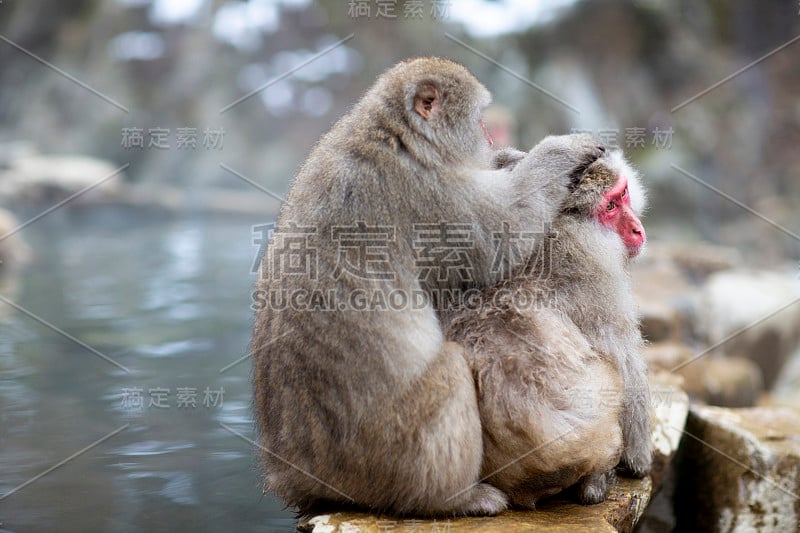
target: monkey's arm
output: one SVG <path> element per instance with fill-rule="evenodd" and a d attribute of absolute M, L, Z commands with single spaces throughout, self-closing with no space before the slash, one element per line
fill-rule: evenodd
<path fill-rule="evenodd" d="M 640 478 L 645 476 L 651 470 L 653 449 L 651 437 L 651 403 L 646 364 L 638 349 L 633 349 L 627 355 L 626 360 L 622 362 L 622 376 L 625 390 L 622 414 L 622 426 L 625 445 L 620 465 L 627 474 Z"/>
<path fill-rule="evenodd" d="M 598 159 L 605 151 L 592 136 L 584 134 L 548 136 L 527 153 L 512 149 L 504 149 L 494 153 L 489 163 L 498 168 L 472 173 L 471 187 L 463 189 L 458 198 L 472 198 L 472 203 L 454 207 L 456 211 L 466 207 L 472 211 L 471 217 L 481 221 L 475 241 L 493 244 L 498 237 L 513 232 L 525 232 L 526 238 L 518 240 L 516 253 L 499 254 L 496 246 L 477 246 L 473 264 L 490 266 L 490 270 L 475 269 L 473 273 L 479 285 L 491 286 L 519 269 L 532 254 L 539 242 L 537 236 L 547 233 L 571 187 L 591 163 Z"/>

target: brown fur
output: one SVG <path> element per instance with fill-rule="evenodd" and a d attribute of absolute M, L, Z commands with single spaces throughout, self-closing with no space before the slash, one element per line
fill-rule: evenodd
<path fill-rule="evenodd" d="M 487 91 L 464 67 L 443 59 L 422 58 L 403 62 L 384 73 L 360 101 L 318 143 L 295 178 L 277 222 L 276 236 L 297 226 L 313 228 L 317 276 L 277 274 L 269 269 L 277 252 L 274 238 L 264 259 L 259 291 L 325 289 L 344 300 L 356 290 L 381 293 L 421 291 L 429 295 L 440 288 L 487 287 L 499 280 L 491 268 L 494 253 L 492 236 L 506 221 L 515 229 L 528 231 L 552 220 L 575 169 L 597 158 L 596 142 L 587 136 L 549 137 L 518 161 L 517 167 L 491 170 L 491 154 L 479 124 L 480 112 L 490 99 Z M 254 399 L 266 488 L 303 512 L 322 502 L 341 502 L 383 512 L 424 515 L 495 514 L 506 507 L 506 496 L 490 485 L 478 483 L 484 452 L 474 381 L 460 344 L 446 342 L 434 306 L 428 305 L 389 311 L 333 307 L 323 312 L 265 306 L 256 313 L 253 337 Z M 413 224 L 443 222 L 471 223 L 474 248 L 468 250 L 473 279 L 466 281 L 457 276 L 419 278 L 413 243 Z M 336 227 L 360 224 L 391 226 L 393 234 L 384 251 L 393 275 L 388 279 L 370 279 L 336 271 L 341 251 L 331 237 Z"/>
<path fill-rule="evenodd" d="M 527 265 L 514 278 L 486 292 L 480 303 L 446 315 L 446 337 L 466 346 L 477 383 L 485 450 L 482 478 L 503 490 L 517 506 L 533 507 L 537 500 L 580 482 L 578 490 L 580 501 L 593 504 L 605 498 L 608 473 L 618 462 L 639 477 L 649 470 L 651 459 L 649 399 L 644 361 L 640 355 L 642 342 L 627 269 L 627 254 L 617 234 L 601 227 L 590 216 L 622 171 L 637 179 L 618 154 L 598 159 L 571 191 L 553 225 L 552 237 L 542 242 Z M 534 294 L 531 305 L 519 306 L 519 294 Z"/>

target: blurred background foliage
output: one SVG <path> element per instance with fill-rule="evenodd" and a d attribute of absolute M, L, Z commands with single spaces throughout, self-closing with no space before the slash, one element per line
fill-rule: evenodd
<path fill-rule="evenodd" d="M 50 69 L 5 41 L 0 43 L 0 141 L 31 140 L 41 152 L 86 154 L 131 164 L 126 177 L 135 182 L 169 183 L 194 190 L 209 185 L 244 189 L 250 186 L 220 169 L 221 161 L 274 191 L 285 191 L 295 170 L 317 138 L 348 109 L 383 69 L 408 56 L 438 54 L 463 62 L 494 92 L 496 102 L 512 112 L 519 147 L 529 148 L 546 134 L 586 130 L 611 136 L 643 170 L 653 195 L 650 224 L 664 227 L 670 238 L 697 238 L 745 247 L 764 257 L 796 255 L 796 242 L 765 238 L 776 229 L 764 226 L 734 203 L 672 168 L 673 164 L 781 224 L 795 228 L 800 177 L 800 71 L 797 67 L 800 44 L 792 43 L 681 108 L 673 109 L 800 34 L 800 6 L 796 1 L 584 0 L 418 2 L 422 16 L 409 16 L 409 1 L 375 2 L 284 0 L 223 1 L 219 0 L 28 0 L 0 5 L 0 34 L 130 109 L 126 113 Z M 125 149 L 122 128 L 175 128 L 224 129 L 224 150 Z M 295 68 L 352 33 L 354 38 L 287 76 Z M 220 109 L 269 82 L 270 86 L 225 112 Z M 632 147 L 625 134 L 636 127 L 645 135 Z M 533 86 L 544 88 L 579 111 L 569 109 Z M 380 5 L 394 5 L 394 18 L 386 17 Z M 655 131 L 670 133 L 658 146 Z M 457 41 L 500 63 L 493 63 Z"/>

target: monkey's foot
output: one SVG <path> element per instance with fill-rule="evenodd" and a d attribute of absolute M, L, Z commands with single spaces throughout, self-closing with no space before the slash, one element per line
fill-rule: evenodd
<path fill-rule="evenodd" d="M 474 487 L 460 498 L 461 501 L 455 506 L 452 511 L 458 514 L 469 515 L 486 515 L 491 516 L 499 514 L 508 507 L 508 498 L 502 491 L 486 483 L 480 483 Z"/>
<path fill-rule="evenodd" d="M 564 486 L 556 485 L 558 486 L 539 487 L 534 490 L 527 488 L 517 488 L 512 493 L 511 501 L 514 506 L 523 509 L 536 510 L 536 503 L 540 500 L 556 495 L 564 490 Z"/>
<path fill-rule="evenodd" d="M 612 471 L 605 473 L 597 473 L 588 475 L 582 478 L 578 484 L 578 499 L 581 504 L 586 505 L 591 505 L 600 503 L 606 500 L 609 487 L 614 475 Z"/>

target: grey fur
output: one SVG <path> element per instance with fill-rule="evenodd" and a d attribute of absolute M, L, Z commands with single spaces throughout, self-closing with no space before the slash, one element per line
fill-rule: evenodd
<path fill-rule="evenodd" d="M 485 288 L 498 282 L 499 274 L 493 270 L 494 234 L 507 222 L 512 230 L 527 231 L 540 228 L 555 216 L 574 169 L 598 157 L 597 145 L 588 135 L 550 137 L 535 147 L 519 164 L 520 171 L 491 168 L 491 154 L 479 124 L 480 110 L 490 102 L 489 93 L 466 69 L 445 59 L 421 58 L 401 63 L 384 73 L 358 103 L 316 145 L 293 182 L 277 222 L 276 236 L 295 227 L 313 228 L 317 276 L 277 274 L 269 269 L 280 250 L 274 239 L 264 259 L 258 291 L 323 289 L 343 299 L 355 291 L 387 294 L 394 290 L 432 294 L 441 288 Z M 395 514 L 436 515 L 495 514 L 506 508 L 507 498 L 499 489 L 478 482 L 483 456 L 483 443 L 474 380 L 461 345 L 445 341 L 436 309 L 431 306 L 388 311 L 335 307 L 321 312 L 267 305 L 257 311 L 253 334 L 254 402 L 266 489 L 304 512 L 324 502 L 344 503 Z M 472 278 L 466 281 L 457 275 L 419 279 L 413 243 L 414 223 L 471 223 L 474 248 L 469 250 Z M 341 250 L 331 237 L 337 226 L 391 226 L 393 232 L 384 252 L 393 275 L 391 279 L 368 279 L 336 271 Z M 421 86 L 438 89 L 438 110 L 426 121 L 414 108 Z M 512 256 L 505 267 L 516 268 L 522 264 Z"/>
<path fill-rule="evenodd" d="M 618 464 L 633 475 L 642 476 L 649 471 L 652 459 L 649 392 L 645 364 L 640 352 L 643 344 L 632 294 L 627 252 L 617 234 L 600 226 L 586 209 L 589 204 L 596 206 L 621 172 L 627 175 L 629 182 L 638 178 L 617 152 L 598 159 L 564 202 L 562 212 L 553 223 L 553 237 L 541 242 L 527 265 L 510 280 L 486 292 L 479 303 L 445 315 L 447 338 L 465 345 L 476 380 L 486 453 L 481 476 L 508 494 L 515 505 L 532 508 L 538 500 L 578 483 L 579 501 L 593 504 L 605 498 L 608 472 Z M 533 295 L 526 306 L 519 305 L 520 295 Z"/>

